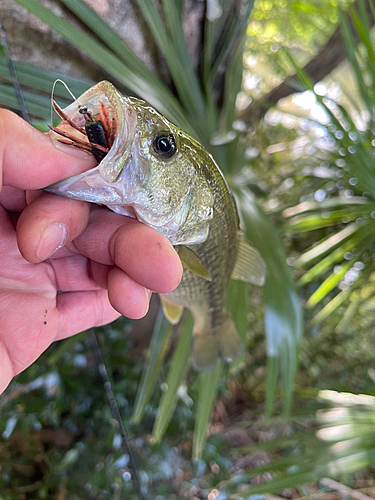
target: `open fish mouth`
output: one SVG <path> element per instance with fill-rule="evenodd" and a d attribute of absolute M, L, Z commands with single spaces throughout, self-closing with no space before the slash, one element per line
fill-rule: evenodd
<path fill-rule="evenodd" d="M 134 132 L 136 124 L 136 114 L 127 104 L 124 97 L 111 85 L 106 82 L 100 82 L 63 110 L 57 104 L 53 102 L 54 109 L 63 120 L 58 127 L 50 127 L 54 134 L 53 140 L 90 152 L 98 162 L 98 166 L 85 172 L 48 186 L 45 190 L 58 195 L 80 200 L 107 205 L 123 205 L 122 214 L 134 217 L 134 210 L 125 206 L 126 202 L 123 198 L 123 189 L 116 186 L 116 182 L 127 163 L 134 138 Z"/>

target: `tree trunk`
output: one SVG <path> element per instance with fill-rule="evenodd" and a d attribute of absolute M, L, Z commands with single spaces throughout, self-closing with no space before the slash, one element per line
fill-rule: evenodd
<path fill-rule="evenodd" d="M 53 71 L 57 71 L 74 77 L 96 81 L 104 79 L 106 75 L 60 36 L 26 9 L 17 4 L 12 0 L 0 0 L 0 15 L 7 33 L 13 60 L 25 62 Z M 148 29 L 136 4 L 133 0 L 85 0 L 125 41 L 139 58 L 152 70 L 168 82 L 169 76 L 166 71 L 165 66 L 151 34 Z M 205 13 L 205 2 L 193 0 L 183 0 L 183 25 L 189 51 L 194 65 L 198 67 L 201 50 L 202 30 Z M 82 24 L 76 19 L 74 15 L 59 2 L 44 0 L 37 0 L 43 5 L 52 9 L 53 13 L 82 28 Z"/>

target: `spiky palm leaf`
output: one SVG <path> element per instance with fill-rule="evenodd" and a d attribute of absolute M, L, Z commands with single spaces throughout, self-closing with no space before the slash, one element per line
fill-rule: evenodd
<path fill-rule="evenodd" d="M 256 445 L 239 449 L 241 455 L 266 452 L 269 458 L 273 455 L 274 459 L 268 459 L 266 464 L 247 470 L 241 470 L 228 481 L 222 482 L 216 487 L 222 494 L 222 499 L 253 498 L 251 495 L 280 492 L 287 488 L 294 488 L 299 485 L 320 481 L 325 478 L 347 479 L 350 475 L 375 463 L 375 397 L 325 390 L 319 392 L 319 404 L 321 408 L 316 411 L 315 417 L 301 418 L 294 424 L 294 430 L 290 428 L 287 436 L 280 436 Z M 283 425 L 275 422 L 275 429 L 283 429 Z M 324 480 L 320 485 L 324 492 Z M 328 408 L 321 405 L 328 402 Z M 278 458 L 279 454 L 282 449 L 282 456 Z"/>
<path fill-rule="evenodd" d="M 373 285 L 375 238 L 375 99 L 373 83 L 375 76 L 375 55 L 370 36 L 370 30 L 367 20 L 366 1 L 360 0 L 358 14 L 352 6 L 349 11 L 361 43 L 359 48 L 350 32 L 346 16 L 340 11 L 342 32 L 352 70 L 356 78 L 361 106 L 358 111 L 365 125 L 359 129 L 349 112 L 341 105 L 330 98 L 315 94 L 328 119 L 328 123 L 323 126 L 325 133 L 325 159 L 332 176 L 320 184 L 325 198 L 323 201 L 305 201 L 294 207 L 284 210 L 287 231 L 292 234 L 311 231 L 324 234 L 323 238 L 317 241 L 296 260 L 296 267 L 305 270 L 299 281 L 300 285 L 318 284 L 307 302 L 307 307 L 315 311 L 310 323 L 312 327 L 320 324 L 344 305 L 346 310 L 340 320 L 341 331 L 365 304 L 372 301 L 374 293 Z M 306 89 L 314 92 L 314 88 L 308 77 L 292 62 L 299 77 Z M 332 178 L 337 180 L 332 190 Z"/>

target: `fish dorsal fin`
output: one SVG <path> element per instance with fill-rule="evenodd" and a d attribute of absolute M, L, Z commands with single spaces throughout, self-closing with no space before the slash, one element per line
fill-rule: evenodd
<path fill-rule="evenodd" d="M 183 245 L 175 247 L 180 259 L 183 266 L 185 268 L 196 275 L 208 281 L 211 281 L 211 277 L 209 272 L 202 262 L 201 260 L 195 252 L 189 248 Z"/>
<path fill-rule="evenodd" d="M 265 284 L 266 272 L 266 264 L 258 251 L 243 240 L 239 240 L 239 246 L 237 258 L 231 278 L 237 280 L 248 282 L 258 286 L 262 286 Z"/>
<path fill-rule="evenodd" d="M 164 315 L 171 324 L 175 325 L 179 322 L 183 312 L 184 307 L 178 304 L 177 304 L 170 302 L 161 296 L 160 297 Z"/>

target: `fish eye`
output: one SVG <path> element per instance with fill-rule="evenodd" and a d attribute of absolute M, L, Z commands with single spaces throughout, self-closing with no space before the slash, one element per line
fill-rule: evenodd
<path fill-rule="evenodd" d="M 176 145 L 174 138 L 171 134 L 165 132 L 156 135 L 154 139 L 153 146 L 155 152 L 160 156 L 164 158 L 169 158 L 173 156 L 177 150 Z"/>

